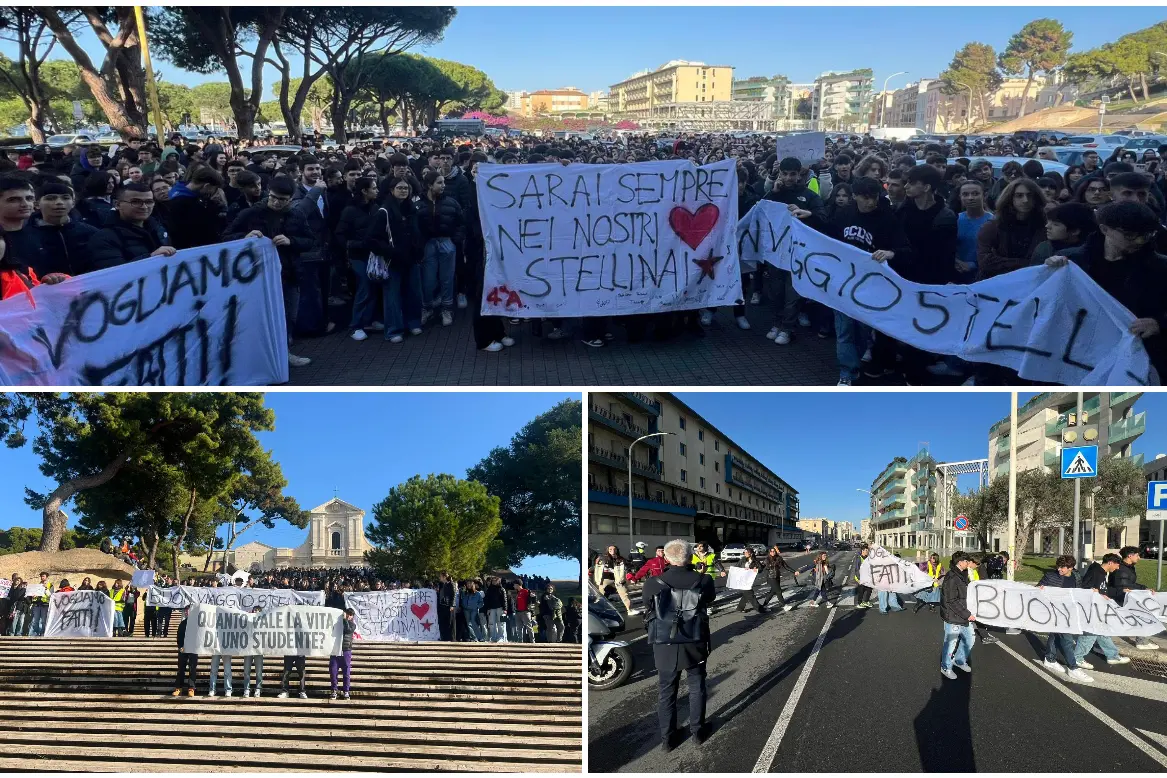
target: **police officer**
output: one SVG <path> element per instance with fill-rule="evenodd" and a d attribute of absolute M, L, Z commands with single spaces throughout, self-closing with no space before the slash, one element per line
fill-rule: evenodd
<path fill-rule="evenodd" d="M 647 547 L 645 543 L 642 541 L 636 543 L 633 547 L 627 562 L 628 572 L 634 573 L 638 571 L 648 559 L 646 553 Z"/>

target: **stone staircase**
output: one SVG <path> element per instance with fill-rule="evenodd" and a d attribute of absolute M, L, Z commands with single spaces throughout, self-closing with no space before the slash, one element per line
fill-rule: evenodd
<path fill-rule="evenodd" d="M 178 653 L 173 632 L 169 640 L 0 638 L 0 691 L 7 724 L 0 729 L 0 771 L 183 772 L 310 772 L 337 771 L 580 772 L 582 768 L 582 651 L 579 645 L 429 643 L 425 644 L 360 643 L 354 647 L 352 701 L 329 701 L 328 659 L 307 658 L 308 699 L 277 699 L 283 660 L 268 656 L 264 669 L 264 697 L 242 699 L 242 659 L 235 658 L 235 697 L 206 698 L 210 657 L 199 657 L 198 697 L 171 698 Z"/>

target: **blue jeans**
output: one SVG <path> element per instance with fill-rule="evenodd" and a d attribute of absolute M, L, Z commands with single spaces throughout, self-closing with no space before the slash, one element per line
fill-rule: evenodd
<path fill-rule="evenodd" d="M 1095 646 L 1099 648 L 1106 659 L 1117 659 L 1120 655 L 1113 641 L 1109 636 L 1086 634 L 1077 636 L 1075 652 L 1075 664 L 1079 663 L 1087 657 Z"/>
<path fill-rule="evenodd" d="M 470 635 L 478 642 L 485 642 L 486 638 L 485 632 L 482 626 L 479 622 L 479 609 L 463 608 L 464 614 Z"/>
<path fill-rule="evenodd" d="M 966 664 L 974 644 L 974 629 L 972 621 L 962 625 L 943 623 L 944 635 L 942 646 L 941 665 L 941 670 L 949 670 L 955 665 Z"/>
<path fill-rule="evenodd" d="M 1067 633 L 1050 633 L 1047 639 L 1045 661 L 1056 661 L 1059 650 L 1064 658 L 1068 668 L 1072 670 L 1077 668 L 1075 645 L 1075 636 Z"/>
<path fill-rule="evenodd" d="M 357 286 L 349 328 L 353 330 L 366 328 L 372 323 L 375 307 L 375 294 L 374 284 L 369 278 L 367 272 L 367 260 L 349 259 L 350 266 L 357 279 Z"/>
<path fill-rule="evenodd" d="M 894 593 L 883 591 L 877 591 L 878 605 L 880 612 L 886 612 L 890 609 L 892 611 L 899 611 L 903 609 L 898 596 Z"/>
<path fill-rule="evenodd" d="M 209 689 L 212 693 L 216 690 L 217 680 L 220 664 L 223 664 L 223 684 L 226 692 L 232 692 L 232 663 L 233 657 L 230 655 L 212 655 L 210 663 L 210 676 Z"/>
<path fill-rule="evenodd" d="M 456 251 L 453 241 L 448 238 L 433 238 L 425 244 L 423 259 L 423 303 L 432 310 L 442 309 L 452 311 L 454 304 L 454 282 Z"/>
<path fill-rule="evenodd" d="M 47 619 L 48 605 L 34 604 L 31 609 L 31 626 L 29 632 L 30 636 L 42 637 L 45 631 Z"/>
<path fill-rule="evenodd" d="M 867 347 L 867 340 L 862 323 L 835 311 L 836 353 L 841 378 L 846 378 L 855 381 L 859 376 L 862 356 Z"/>
<path fill-rule="evenodd" d="M 933 604 L 938 604 L 940 601 L 940 589 L 937 587 L 933 587 L 920 592 L 916 592 L 914 596 L 917 601 Z"/>
<path fill-rule="evenodd" d="M 421 267 L 411 262 L 406 269 L 400 270 L 390 267 L 389 278 L 382 287 L 383 295 L 383 310 L 386 339 L 403 334 L 406 329 L 417 329 L 421 327 L 422 296 L 421 291 Z"/>

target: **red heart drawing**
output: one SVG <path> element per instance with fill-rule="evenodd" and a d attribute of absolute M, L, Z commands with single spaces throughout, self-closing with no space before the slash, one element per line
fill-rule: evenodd
<path fill-rule="evenodd" d="M 691 249 L 696 250 L 716 225 L 720 216 L 719 208 L 714 203 L 705 203 L 694 213 L 681 206 L 674 207 L 669 215 L 669 223 L 674 231 Z"/>
<path fill-rule="evenodd" d="M 427 614 L 430 608 L 429 603 L 414 603 L 410 605 L 411 610 L 419 620 Z"/>

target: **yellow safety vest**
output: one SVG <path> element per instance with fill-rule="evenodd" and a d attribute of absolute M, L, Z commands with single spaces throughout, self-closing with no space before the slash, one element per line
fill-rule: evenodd
<path fill-rule="evenodd" d="M 41 605 L 47 605 L 53 590 L 51 582 L 47 582 L 45 585 L 45 594 L 33 598 L 33 603 Z"/>
<path fill-rule="evenodd" d="M 942 572 L 942 565 L 938 564 L 934 568 L 932 563 L 929 560 L 927 570 L 929 576 L 933 578 L 933 587 L 937 587 L 941 584 L 939 579 Z"/>
<path fill-rule="evenodd" d="M 976 567 L 969 569 L 969 582 L 979 581 L 979 571 Z"/>
<path fill-rule="evenodd" d="M 124 608 L 124 599 L 126 588 L 121 588 L 123 589 L 111 590 L 110 597 L 114 603 L 114 608 L 116 612 L 123 612 Z"/>
<path fill-rule="evenodd" d="M 713 570 L 716 560 L 716 552 L 711 551 L 703 557 L 694 551 L 691 562 L 694 567 L 700 564 L 704 563 L 705 567 L 705 572 L 708 573 Z"/>

